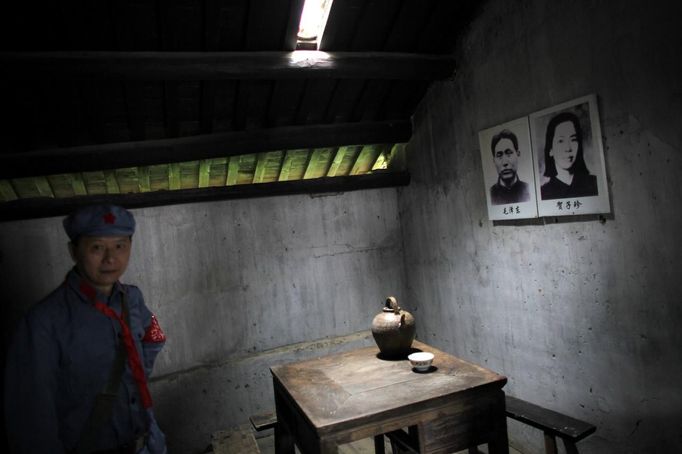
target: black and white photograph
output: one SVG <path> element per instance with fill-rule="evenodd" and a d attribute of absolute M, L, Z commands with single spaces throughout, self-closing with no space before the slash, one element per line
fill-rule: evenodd
<path fill-rule="evenodd" d="M 539 216 L 554 216 L 584 214 L 605 213 L 610 211 L 610 206 L 606 180 L 603 150 L 596 95 L 588 95 L 535 113 L 530 115 L 530 126 L 536 166 L 535 180 L 538 211 Z"/>
<path fill-rule="evenodd" d="M 528 118 L 524 117 L 486 129 L 479 132 L 480 149 L 489 219 L 494 220 L 529 218 L 537 217 L 537 211 L 535 197 L 536 192 L 533 171 L 533 156 L 529 131 Z"/>

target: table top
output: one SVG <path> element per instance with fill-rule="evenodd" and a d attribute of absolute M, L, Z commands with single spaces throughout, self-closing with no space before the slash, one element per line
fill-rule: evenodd
<path fill-rule="evenodd" d="M 417 372 L 413 370 L 408 360 L 381 360 L 377 346 L 363 348 L 315 359 L 271 367 L 274 380 L 282 386 L 319 433 L 338 429 L 351 424 L 356 424 L 382 416 L 387 417 L 405 412 L 431 408 L 452 399 L 454 395 L 464 398 L 486 388 L 499 389 L 505 385 L 507 378 L 485 368 L 458 358 L 415 340 L 411 350 L 433 352 L 434 358 L 431 369 L 427 372 Z"/>

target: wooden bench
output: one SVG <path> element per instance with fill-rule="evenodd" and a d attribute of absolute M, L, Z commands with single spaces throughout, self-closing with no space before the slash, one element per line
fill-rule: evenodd
<path fill-rule="evenodd" d="M 595 432 L 597 427 L 589 423 L 559 413 L 511 396 L 506 396 L 506 413 L 508 417 L 524 423 L 543 431 L 544 437 L 546 454 L 557 454 L 556 436 L 561 438 L 565 446 L 567 454 L 578 454 L 575 444 Z"/>
<path fill-rule="evenodd" d="M 255 439 L 253 430 L 249 424 L 246 424 L 227 430 L 218 431 L 212 434 L 211 440 L 212 454 L 260 454 L 260 450 Z"/>
<path fill-rule="evenodd" d="M 596 427 L 591 424 L 539 406 L 523 400 L 507 395 L 505 400 L 507 417 L 514 419 L 543 431 L 544 437 L 546 454 L 557 454 L 556 436 L 561 438 L 565 446 L 567 454 L 578 454 L 576 443 L 590 435 L 596 431 Z M 413 441 L 415 437 L 402 430 L 397 430 L 384 434 L 390 441 L 396 451 L 402 453 L 418 453 L 418 449 Z M 275 412 L 268 412 L 262 414 L 250 416 L 250 420 L 254 429 L 258 431 L 274 428 L 278 422 Z M 473 447 L 468 449 L 470 454 L 480 453 L 477 448 Z"/>
<path fill-rule="evenodd" d="M 264 413 L 250 416 L 249 419 L 252 425 L 253 429 L 259 432 L 276 427 L 277 421 L 277 415 L 273 412 L 266 412 Z"/>

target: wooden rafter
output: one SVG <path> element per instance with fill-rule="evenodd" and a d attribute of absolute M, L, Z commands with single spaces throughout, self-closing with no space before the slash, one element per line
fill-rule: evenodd
<path fill-rule="evenodd" d="M 243 80 L 304 79 L 380 79 L 403 80 L 435 80 L 447 78 L 453 74 L 455 63 L 451 55 L 441 55 L 389 52 L 331 52 L 309 51 L 281 52 L 270 51 L 238 52 L 94 52 L 0 52 L 0 64 L 4 69 L 3 79 L 12 80 L 43 80 L 48 79 L 71 80 L 214 80 L 238 79 Z"/>

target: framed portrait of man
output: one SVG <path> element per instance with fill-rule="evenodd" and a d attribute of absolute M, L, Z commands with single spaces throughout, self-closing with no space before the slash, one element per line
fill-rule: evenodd
<path fill-rule="evenodd" d="M 596 94 L 592 94 L 539 111 L 529 116 L 531 135 L 535 159 L 535 186 L 539 216 L 553 216 L 604 213 L 610 212 L 610 207 Z"/>
<path fill-rule="evenodd" d="M 480 149 L 489 219 L 498 220 L 529 218 L 537 217 L 536 194 L 533 172 L 534 167 L 529 128 L 528 117 L 524 117 L 480 131 L 479 136 Z"/>

